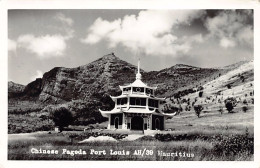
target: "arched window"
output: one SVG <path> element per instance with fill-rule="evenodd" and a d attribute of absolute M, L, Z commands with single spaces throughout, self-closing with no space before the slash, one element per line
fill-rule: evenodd
<path fill-rule="evenodd" d="M 144 88 L 142 87 L 133 87 L 133 92 L 142 93 L 144 92 Z"/>
<path fill-rule="evenodd" d="M 160 122 L 159 118 L 156 118 L 155 121 L 155 128 L 156 130 L 160 130 Z"/>
<path fill-rule="evenodd" d="M 153 90 L 148 88 L 146 88 L 145 91 L 147 95 L 153 95 Z"/>

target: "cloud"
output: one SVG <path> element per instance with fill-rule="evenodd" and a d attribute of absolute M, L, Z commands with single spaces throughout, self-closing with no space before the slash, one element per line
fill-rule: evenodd
<path fill-rule="evenodd" d="M 37 70 L 36 73 L 37 74 L 33 76 L 29 79 L 32 81 L 33 81 L 37 78 L 42 78 L 43 76 L 43 72 L 39 70 Z"/>
<path fill-rule="evenodd" d="M 233 47 L 237 45 L 236 44 L 233 40 L 228 39 L 224 37 L 220 40 L 220 46 L 224 47 L 225 48 Z"/>
<path fill-rule="evenodd" d="M 225 10 L 223 11 L 222 11 L 216 16 L 212 18 L 208 18 L 205 23 L 206 28 L 208 29 L 211 37 L 219 40 L 220 47 L 221 46 L 225 48 L 234 47 L 239 44 L 243 45 L 247 45 L 253 47 L 253 28 L 249 21 L 252 20 L 252 10 Z"/>
<path fill-rule="evenodd" d="M 61 33 L 59 34 L 46 34 L 38 36 L 37 36 L 33 34 L 23 34 L 18 37 L 16 41 L 10 41 L 9 39 L 10 49 L 11 49 L 15 47 L 19 48 L 23 48 L 39 57 L 39 58 L 43 59 L 53 57 L 62 57 L 64 54 L 67 48 L 67 41 L 72 38 L 74 37 L 74 30 L 70 27 L 72 26 L 74 21 L 70 18 L 66 17 L 63 13 L 59 13 L 54 16 L 54 19 L 61 21 L 64 25 L 56 28 L 59 29 Z"/>
<path fill-rule="evenodd" d="M 9 39 L 8 40 L 8 51 L 16 51 L 17 47 L 17 45 L 16 41 Z"/>
<path fill-rule="evenodd" d="M 41 58 L 46 58 L 52 56 L 62 56 L 67 46 L 66 43 L 66 39 L 64 36 L 58 35 L 49 35 L 39 36 L 37 37 L 31 34 L 27 34 L 19 36 L 17 41 L 18 43 L 18 47 L 21 47 L 26 49 L 31 52 L 36 54 Z"/>
<path fill-rule="evenodd" d="M 67 24 L 68 26 L 72 26 L 74 22 L 71 18 L 67 17 L 63 14 L 61 13 L 57 13 L 54 18 L 59 21 L 63 23 L 63 24 Z"/>
<path fill-rule="evenodd" d="M 65 32 L 64 38 L 66 39 L 70 39 L 74 37 L 74 29 L 72 29 L 72 27 L 74 23 L 73 19 L 64 15 L 63 13 L 57 13 L 54 17 L 54 19 L 60 21 L 58 22 L 62 23 L 62 26 L 56 28 L 60 30 L 60 32 Z"/>
<path fill-rule="evenodd" d="M 119 28 L 121 23 L 121 19 L 116 20 L 112 22 L 108 22 L 108 21 L 101 19 L 103 18 L 98 18 L 89 29 L 89 32 L 91 32 L 86 38 L 81 40 L 83 43 L 94 44 L 98 42 L 104 38 L 107 34 L 112 32 Z"/>
<path fill-rule="evenodd" d="M 202 41 L 201 35 L 192 36 L 192 37 L 179 38 L 174 34 L 173 27 L 182 24 L 188 25 L 195 19 L 200 17 L 206 13 L 201 10 L 179 10 L 175 11 L 169 10 L 149 10 L 145 11 L 141 11 L 138 16 L 134 15 L 126 15 L 123 19 L 119 19 L 112 21 L 103 20 L 102 18 L 98 18 L 88 29 L 88 33 L 86 37 L 80 41 L 87 44 L 94 44 L 99 42 L 102 40 L 106 40 L 111 48 L 121 45 L 134 52 L 143 52 L 147 54 L 156 55 L 172 55 L 174 56 L 178 53 L 185 53 L 190 50 L 193 44 Z"/>

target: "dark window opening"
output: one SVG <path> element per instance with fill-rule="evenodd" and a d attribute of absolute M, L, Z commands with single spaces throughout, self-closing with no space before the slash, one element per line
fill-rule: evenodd
<path fill-rule="evenodd" d="M 154 95 L 153 94 L 153 90 L 148 88 L 146 88 L 146 94 Z"/>
<path fill-rule="evenodd" d="M 144 92 L 144 88 L 142 87 L 133 87 L 133 91 L 136 92 Z"/>
<path fill-rule="evenodd" d="M 126 105 L 127 103 L 127 98 L 121 98 L 117 99 L 117 105 Z"/>
<path fill-rule="evenodd" d="M 158 108 L 158 100 L 150 99 L 148 101 L 148 105 L 149 107 L 153 107 Z"/>
<path fill-rule="evenodd" d="M 144 98 L 130 98 L 130 105 L 144 106 L 146 106 L 146 99 Z"/>
<path fill-rule="evenodd" d="M 126 92 L 131 91 L 131 88 L 129 87 L 125 88 L 123 88 L 123 91 Z"/>

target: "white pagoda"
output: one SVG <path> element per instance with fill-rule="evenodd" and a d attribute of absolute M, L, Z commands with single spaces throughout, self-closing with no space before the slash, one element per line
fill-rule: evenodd
<path fill-rule="evenodd" d="M 108 118 L 108 125 L 107 129 L 113 129 L 134 130 L 165 130 L 165 120 L 167 116 L 173 116 L 176 114 L 168 114 L 162 112 L 160 107 L 164 104 L 166 98 L 158 98 L 154 96 L 154 92 L 157 87 L 150 87 L 141 81 L 140 67 L 140 61 L 138 61 L 138 71 L 136 75 L 136 79 L 132 84 L 125 86 L 119 86 L 122 91 L 121 95 L 116 97 L 110 96 L 115 103 L 114 109 L 110 111 L 106 111 L 98 110 L 101 112 L 102 116 Z"/>

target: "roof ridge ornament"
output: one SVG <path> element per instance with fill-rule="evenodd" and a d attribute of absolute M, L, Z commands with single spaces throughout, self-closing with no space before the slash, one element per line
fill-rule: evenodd
<path fill-rule="evenodd" d="M 138 60 L 138 71 L 136 75 L 136 80 L 141 80 L 140 66 L 140 57 Z"/>

